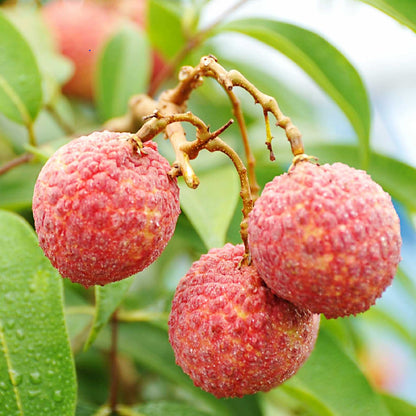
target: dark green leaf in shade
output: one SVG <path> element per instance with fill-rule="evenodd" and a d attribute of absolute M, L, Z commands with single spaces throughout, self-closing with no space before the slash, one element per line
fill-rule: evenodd
<path fill-rule="evenodd" d="M 96 338 L 101 329 L 107 324 L 113 313 L 118 307 L 122 301 L 134 278 L 134 275 L 132 277 L 116 282 L 108 284 L 104 286 L 95 286 L 95 313 L 94 318 L 90 332 L 84 348 L 88 349 Z"/>
<path fill-rule="evenodd" d="M 415 190 L 416 178 L 416 169 L 410 166 L 405 163 L 391 157 L 372 152 L 369 154 L 369 163 L 367 171 L 371 175 L 372 179 L 378 183 L 394 198 L 410 209 L 416 210 L 416 194 Z M 323 144 L 321 145 L 306 145 L 306 152 L 319 158 L 320 163 L 324 163 L 343 162 L 351 166 L 358 167 L 360 164 L 358 150 L 356 146 L 343 145 Z"/>
<path fill-rule="evenodd" d="M 186 42 L 182 27 L 181 16 L 181 4 L 175 1 L 151 0 L 148 3 L 148 13 L 147 30 L 151 44 L 158 51 L 166 58 L 169 59 L 173 58 L 184 46 Z"/>
<path fill-rule="evenodd" d="M 43 254 L 38 245 L 37 239 L 31 227 L 20 217 L 7 211 L 0 211 L 0 291 L 1 295 L 0 312 L 0 416 L 38 416 L 42 414 L 50 416 L 72 416 L 75 410 L 76 394 L 76 384 L 74 366 L 63 314 L 63 300 L 62 279 Z"/>
<path fill-rule="evenodd" d="M 222 247 L 225 243 L 226 232 L 233 216 L 239 195 L 239 182 L 237 173 L 233 165 L 229 165 L 199 174 L 200 184 L 197 189 L 191 189 L 182 181 L 179 182 L 181 193 L 181 206 L 186 215 L 198 233 L 208 249 L 215 247 Z"/>
<path fill-rule="evenodd" d="M 129 99 L 132 95 L 144 92 L 148 83 L 151 63 L 151 57 L 148 42 L 145 34 L 133 25 L 127 24 L 114 34 L 106 44 L 98 62 L 98 70 L 96 90 L 96 102 L 100 116 L 104 120 L 114 117 L 121 116 L 127 112 Z"/>
<path fill-rule="evenodd" d="M 363 2 L 375 7 L 395 19 L 399 22 L 407 26 L 411 29 L 416 32 L 416 4 L 414 0 L 360 0 Z"/>
<path fill-rule="evenodd" d="M 370 126 L 371 120 L 369 102 L 364 84 L 356 70 L 346 57 L 331 44 L 316 33 L 291 24 L 267 19 L 251 18 L 233 21 L 221 27 L 220 31 L 232 31 L 242 33 L 258 40 L 274 48 L 284 54 L 298 65 L 334 100 L 350 121 L 359 139 L 361 162 L 364 167 L 368 162 Z"/>
<path fill-rule="evenodd" d="M 350 416 L 391 416 L 380 396 L 375 393 L 365 377 L 357 366 L 326 331 L 321 330 L 314 350 L 308 360 L 295 376 L 288 381 L 281 387 L 296 396 L 300 393 L 305 400 L 310 401 L 312 409 L 325 408 L 325 413 L 316 412 L 317 415 Z"/>
<path fill-rule="evenodd" d="M 175 385 L 184 389 L 205 408 L 209 408 L 211 413 L 217 416 L 261 416 L 261 413 L 256 395 L 246 396 L 241 399 L 217 399 L 212 395 L 194 386 L 192 381 L 187 375 L 183 373 L 180 367 L 175 364 L 175 360 L 173 352 L 168 340 L 168 335 L 166 330 L 149 323 L 141 323 L 124 324 L 120 325 L 119 338 L 120 350 L 132 357 L 134 361 L 151 371 L 153 371 L 175 384 Z"/>
<path fill-rule="evenodd" d="M 41 77 L 35 57 L 30 47 L 24 38 L 11 22 L 7 18 L 0 10 L 0 112 L 15 122 L 28 126 L 32 124 L 36 117 L 41 107 L 42 101 L 42 94 Z"/>
<path fill-rule="evenodd" d="M 389 410 L 392 416 L 416 416 L 416 406 L 413 405 L 397 397 L 391 396 L 383 393 L 382 397 L 385 404 Z"/>

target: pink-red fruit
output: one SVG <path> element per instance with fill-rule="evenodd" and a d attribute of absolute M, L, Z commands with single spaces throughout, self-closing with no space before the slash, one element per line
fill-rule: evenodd
<path fill-rule="evenodd" d="M 62 275 L 87 287 L 96 284 L 102 285 L 125 278 L 144 269 L 160 255 L 172 236 L 180 210 L 179 205 L 179 189 L 175 180 L 168 176 L 170 166 L 167 160 L 158 153 L 156 143 L 147 142 L 139 154 L 130 134 L 103 131 L 75 139 L 59 149 L 47 162 L 40 173 L 35 186 L 33 200 L 33 214 L 40 245 L 52 264 Z"/>
<path fill-rule="evenodd" d="M 73 75 L 63 87 L 63 92 L 68 95 L 88 100 L 94 98 L 94 87 L 98 62 L 105 44 L 128 20 L 141 29 L 144 29 L 147 3 L 145 0 L 121 0 L 111 1 L 89 0 L 55 0 L 47 3 L 42 9 L 43 17 L 60 52 L 73 62 L 74 68 Z M 154 51 L 152 58 L 153 66 L 153 79 L 157 76 L 166 65 L 162 58 Z"/>
<path fill-rule="evenodd" d="M 309 356 L 315 344 L 319 326 L 319 315 L 315 315 L 275 296 L 264 284 L 253 266 L 238 267 L 244 253 L 244 246 L 227 244 L 222 249 L 213 249 L 194 263 L 188 272 L 180 281 L 173 300 L 169 323 L 169 339 L 174 351 L 177 363 L 196 385 L 218 397 L 240 397 L 260 391 L 267 391 L 283 382 L 294 374 Z"/>
<path fill-rule="evenodd" d="M 340 163 L 320 166 L 307 162 L 300 162 L 287 173 L 274 178 L 265 188 L 250 214 L 248 232 L 250 249 L 254 265 L 268 286 L 279 296 L 315 313 L 323 313 L 329 319 L 366 311 L 391 283 L 400 260 L 401 241 L 399 220 L 388 194 L 364 172 Z"/>

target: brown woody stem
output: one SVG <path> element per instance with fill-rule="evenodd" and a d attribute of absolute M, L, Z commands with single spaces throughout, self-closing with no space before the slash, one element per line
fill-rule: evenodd
<path fill-rule="evenodd" d="M 213 55 L 203 56 L 196 67 L 186 66 L 182 67 L 179 74 L 179 81 L 176 87 L 161 94 L 158 102 L 144 95 L 134 96 L 130 102 L 130 113 L 120 118 L 111 120 L 106 124 L 107 128 L 115 127 L 120 131 L 133 131 L 138 129 L 137 134 L 138 139 L 143 142 L 153 139 L 156 135 L 164 131 L 174 149 L 176 159 L 169 174 L 174 177 L 182 175 L 187 185 L 192 188 L 196 188 L 199 184 L 199 179 L 195 174 L 190 164 L 190 160 L 195 159 L 203 148 L 211 152 L 220 151 L 228 155 L 235 165 L 240 178 L 241 190 L 240 194 L 243 201 L 243 216 L 240 233 L 245 246 L 246 252 L 243 262 L 250 262 L 247 240 L 247 226 L 248 216 L 254 204 L 253 199 L 257 197 L 259 189 L 255 176 L 255 159 L 250 149 L 246 125 L 239 100 L 232 90 L 236 86 L 243 88 L 262 106 L 266 128 L 266 144 L 270 152 L 270 158 L 274 159 L 271 143 L 273 139 L 270 128 L 269 113 L 273 114 L 276 119 L 276 124 L 284 129 L 291 146 L 292 152 L 296 160 L 305 156 L 300 132 L 293 124 L 290 119 L 282 113 L 275 99 L 261 92 L 239 72 L 234 70 L 227 71 L 219 64 Z M 199 118 L 187 110 L 187 103 L 192 92 L 197 88 L 202 85 L 204 76 L 214 78 L 224 89 L 229 97 L 233 107 L 233 113 L 237 120 L 242 138 L 247 159 L 248 170 L 235 151 L 218 137 L 230 125 L 232 120 L 212 134 L 209 127 Z M 196 139 L 192 141 L 187 141 L 182 122 L 191 123 L 196 129 Z"/>

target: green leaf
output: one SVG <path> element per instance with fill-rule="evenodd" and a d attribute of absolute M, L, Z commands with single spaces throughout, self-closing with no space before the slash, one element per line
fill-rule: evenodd
<path fill-rule="evenodd" d="M 151 402 L 144 405 L 142 405 L 136 408 L 138 412 L 139 412 L 145 416 L 164 416 L 168 415 L 181 416 L 209 416 L 209 413 L 204 412 L 193 407 L 187 404 L 174 402 L 157 402 L 153 403 Z"/>
<path fill-rule="evenodd" d="M 399 22 L 407 26 L 411 29 L 416 32 L 416 5 L 414 0 L 360 0 L 363 2 L 375 7 L 395 19 Z"/>
<path fill-rule="evenodd" d="M 33 123 L 41 107 L 42 101 L 41 77 L 35 57 L 30 47 L 24 38 L 16 28 L 10 22 L 0 10 L 0 112 L 4 113 L 7 117 L 16 122 L 27 126 Z"/>
<path fill-rule="evenodd" d="M 176 1 L 150 0 L 148 3 L 148 14 L 147 29 L 150 41 L 153 47 L 162 54 L 165 58 L 170 59 L 174 57 L 184 46 L 186 41 L 182 28 L 181 17 L 181 7 L 180 3 Z"/>
<path fill-rule="evenodd" d="M 413 405 L 399 398 L 385 394 L 383 394 L 382 397 L 386 405 L 390 411 L 392 416 L 412 416 L 416 415 L 416 406 Z"/>
<path fill-rule="evenodd" d="M 0 414 L 5 415 L 37 416 L 41 414 L 52 416 L 72 416 L 75 410 L 76 392 L 76 384 L 74 366 L 63 315 L 62 279 L 43 254 L 38 245 L 37 239 L 31 227 L 18 216 L 6 211 L 0 211 L 0 291 L 1 295 L 0 312 Z"/>
<path fill-rule="evenodd" d="M 182 372 L 181 368 L 175 364 L 175 360 L 173 352 L 168 340 L 168 335 L 166 330 L 149 323 L 133 323 L 129 324 L 121 324 L 119 330 L 119 340 L 120 350 L 132 357 L 135 362 L 150 370 L 155 372 L 171 382 L 175 385 L 184 389 L 205 408 L 209 408 L 210 412 L 218 416 L 261 416 L 261 412 L 255 395 L 247 396 L 241 399 L 217 399 L 212 395 L 194 386 L 190 378 Z"/>
<path fill-rule="evenodd" d="M 150 54 L 148 42 L 144 34 L 133 25 L 128 24 L 123 26 L 106 44 L 99 60 L 98 67 L 96 102 L 100 116 L 104 120 L 121 115 L 126 113 L 128 108 L 128 101 L 131 96 L 138 93 L 144 92 L 148 82 L 150 70 Z"/>
<path fill-rule="evenodd" d="M 38 163 L 31 163 L 27 164 L 24 164 L 15 168 L 0 176 L 0 209 L 16 210 L 20 210 L 31 207 L 33 192 L 34 187 L 37 177 L 42 165 Z"/>
<path fill-rule="evenodd" d="M 197 231 L 208 249 L 215 247 L 222 247 L 225 243 L 226 233 L 231 220 L 238 200 L 239 190 L 239 181 L 235 168 L 231 165 L 215 168 L 217 169 L 198 174 L 200 184 L 197 189 L 190 189 L 183 181 L 179 182 L 181 195 L 181 207 L 190 221 Z"/>
<path fill-rule="evenodd" d="M 371 118 L 368 97 L 362 80 L 354 67 L 333 45 L 320 36 L 313 32 L 291 24 L 265 19 L 254 18 L 234 21 L 224 25 L 218 30 L 239 32 L 254 38 L 272 47 L 286 55 L 298 65 L 334 100 L 350 121 L 359 139 L 361 162 L 366 167 L 369 149 L 369 139 Z"/>
<path fill-rule="evenodd" d="M 416 209 L 416 194 L 415 190 L 416 176 L 416 169 L 398 160 L 391 157 L 372 152 L 369 156 L 369 165 L 367 170 L 373 180 L 380 184 L 391 196 L 399 201 L 409 209 Z M 306 146 L 307 153 L 318 157 L 320 163 L 341 161 L 352 166 L 359 167 L 359 156 L 356 146 L 323 144 L 321 145 L 314 145 Z"/>
<path fill-rule="evenodd" d="M 113 313 L 118 307 L 122 301 L 127 291 L 132 283 L 135 276 L 103 286 L 95 286 L 95 314 L 91 329 L 87 340 L 83 349 L 88 349 L 95 340 L 98 334 L 101 330 L 108 322 Z"/>
<path fill-rule="evenodd" d="M 354 362 L 344 353 L 333 339 L 326 332 L 321 330 L 314 350 L 308 360 L 295 376 L 284 384 L 282 388 L 295 395 L 301 393 L 303 398 L 307 400 L 306 405 L 310 401 L 312 409 L 317 409 L 317 402 L 326 409 L 324 413 L 317 413 L 318 415 L 351 416 L 389 416 L 390 414 L 380 396 L 375 393 L 366 379 Z"/>

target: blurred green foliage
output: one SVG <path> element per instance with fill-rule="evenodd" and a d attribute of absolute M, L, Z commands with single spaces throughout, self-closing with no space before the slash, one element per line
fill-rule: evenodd
<path fill-rule="evenodd" d="M 276 97 L 282 109 L 301 125 L 307 125 L 319 132 L 312 103 L 293 91 L 292 86 L 267 73 L 260 62 L 256 67 L 244 60 L 245 51 L 241 51 L 241 60 L 231 60 L 215 42 L 216 37 L 232 31 L 251 37 L 294 60 L 335 102 L 350 121 L 356 133 L 355 144 L 345 145 L 328 141 L 327 137 L 305 144 L 309 153 L 319 156 L 322 163 L 341 161 L 357 167 L 366 166 L 373 178 L 383 186 L 407 212 L 416 212 L 416 169 L 394 158 L 374 152 L 369 145 L 371 114 L 365 85 L 351 63 L 329 42 L 316 34 L 294 25 L 270 20 L 251 19 L 235 20 L 204 30 L 198 23 L 209 1 L 149 0 L 147 10 L 147 26 L 141 29 L 128 25 L 114 33 L 103 48 L 96 73 L 97 94 L 94 101 L 87 102 L 63 95 L 60 88 L 71 75 L 74 66 L 57 50 L 37 8 L 28 1 L 0 8 L 0 210 L 0 414 L 64 416 L 75 415 L 107 415 L 110 383 L 111 317 L 116 310 L 119 321 L 120 404 L 118 415 L 164 415 L 191 416 L 217 415 L 261 416 L 318 415 L 343 416 L 356 415 L 399 416 L 416 414 L 416 407 L 393 396 L 383 394 L 372 386 L 371 374 L 364 375 L 360 353 L 367 348 L 366 327 L 376 325 L 404 342 L 416 357 L 416 344 L 413 329 L 380 304 L 362 317 L 323 321 L 316 349 L 300 372 L 282 386 L 270 392 L 232 400 L 219 400 L 197 388 L 175 363 L 167 334 L 167 318 L 176 285 L 194 260 L 213 246 L 240 242 L 239 227 L 241 216 L 238 180 L 228 160 L 203 152 L 193 165 L 202 182 L 199 191 L 189 190 L 181 181 L 182 211 L 174 237 L 160 258 L 140 274 L 122 282 L 89 290 L 60 278 L 43 257 L 28 223 L 32 225 L 31 204 L 34 183 L 43 164 L 56 149 L 72 138 L 101 128 L 103 122 L 126 111 L 128 98 L 135 93 L 146 93 L 150 82 L 151 48 L 175 65 L 173 76 L 183 64 L 196 65 L 202 55 L 212 52 L 227 69 L 236 68 L 265 93 Z M 246 94 L 238 93 L 244 112 L 252 148 L 257 160 L 256 173 L 260 187 L 286 170 L 291 161 L 289 148 L 281 132 L 274 130 L 277 161 L 272 163 L 264 146 L 264 122 L 261 112 Z M 209 80 L 190 97 L 189 108 L 215 130 L 232 118 L 232 107 L 221 89 Z M 411 1 L 367 1 L 413 29 L 416 25 L 416 4 Z M 416 292 L 414 275 L 401 270 L 396 280 L 416 304 Z M 234 125 L 221 137 L 243 156 L 238 126 Z M 168 144 L 157 138 L 160 150 L 172 162 L 173 153 Z M 159 92 L 174 85 L 175 79 L 168 76 L 159 88 Z M 20 348 L 7 348 L 20 338 L 23 330 L 32 334 L 21 340 Z M 30 311 L 31 317 L 20 315 L 21 311 Z M 37 383 L 36 372 L 45 382 Z M 36 359 L 37 370 L 29 370 Z"/>

